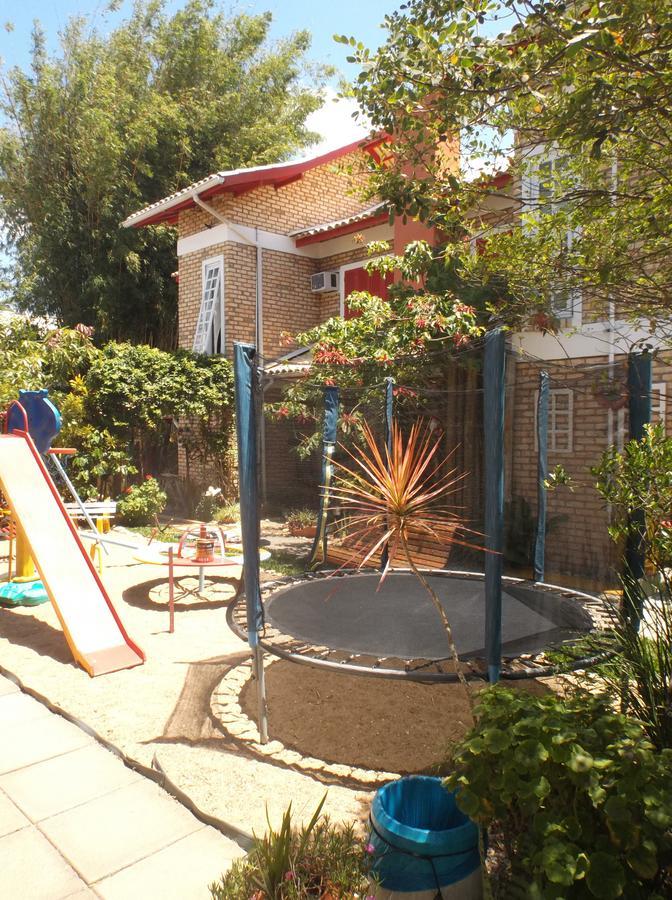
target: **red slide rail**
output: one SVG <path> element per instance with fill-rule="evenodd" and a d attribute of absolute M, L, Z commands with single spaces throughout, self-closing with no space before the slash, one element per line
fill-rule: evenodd
<path fill-rule="evenodd" d="M 68 527 L 95 580 L 97 586 L 101 592 L 125 642 L 138 656 L 143 662 L 147 659 L 144 651 L 131 639 L 122 623 L 94 564 L 90 557 L 74 524 L 65 507 L 61 497 L 28 431 L 14 429 L 11 433 L 25 439 L 39 469 L 61 513 L 66 521 Z M 22 410 L 27 427 L 27 416 L 24 409 L 18 401 L 12 401 L 6 412 L 15 404 Z"/>

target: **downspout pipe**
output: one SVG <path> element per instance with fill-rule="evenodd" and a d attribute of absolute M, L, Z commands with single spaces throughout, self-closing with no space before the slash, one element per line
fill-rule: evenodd
<path fill-rule="evenodd" d="M 255 342 L 257 353 L 257 358 L 263 361 L 264 352 L 263 281 L 263 250 L 259 237 L 259 229 L 255 227 L 255 237 L 253 241 L 210 204 L 201 198 L 198 192 L 194 191 L 191 196 L 195 204 L 233 232 L 246 244 L 256 248 L 255 293 Z M 261 500 L 264 505 L 267 497 L 265 421 L 261 414 L 259 424 L 259 446 L 261 477 Z"/>

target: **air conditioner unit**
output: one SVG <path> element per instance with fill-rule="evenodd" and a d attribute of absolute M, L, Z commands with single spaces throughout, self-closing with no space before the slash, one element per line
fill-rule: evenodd
<path fill-rule="evenodd" d="M 311 291 L 315 293 L 319 293 L 338 290 L 339 286 L 339 275 L 338 271 L 325 271 L 311 275 Z"/>

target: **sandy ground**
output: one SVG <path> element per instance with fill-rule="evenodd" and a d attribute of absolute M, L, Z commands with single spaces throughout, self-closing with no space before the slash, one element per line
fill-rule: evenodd
<path fill-rule="evenodd" d="M 131 551 L 111 547 L 103 576 L 112 600 L 130 636 L 147 654 L 144 666 L 92 679 L 74 664 L 52 604 L 12 610 L 0 609 L 0 666 L 17 676 L 24 685 L 84 722 L 134 760 L 150 766 L 154 757 L 172 781 L 190 796 L 198 807 L 246 832 L 266 830 L 266 810 L 276 824 L 290 800 L 298 818 L 309 817 L 324 794 L 325 784 L 301 773 L 250 757 L 238 744 L 218 730 L 210 716 L 210 694 L 230 666 L 246 656 L 246 648 L 225 624 L 226 605 L 234 593 L 231 583 L 219 577 L 208 592 L 209 602 L 189 598 L 176 604 L 175 634 L 168 634 L 167 568 L 134 563 Z M 366 811 L 369 795 L 338 785 L 329 785 L 327 808 L 333 819 L 346 821 L 361 817 Z M 3 573 L 5 544 L 0 544 L 0 581 Z M 185 579 L 185 586 L 196 587 L 196 579 Z"/>
<path fill-rule="evenodd" d="M 128 549 L 110 548 L 103 576 L 111 598 L 130 636 L 147 654 L 144 666 L 92 679 L 74 663 L 52 605 L 0 611 L 0 666 L 20 679 L 23 684 L 82 721 L 132 759 L 149 767 L 154 760 L 200 809 L 248 833 L 266 831 L 267 815 L 276 824 L 290 801 L 297 818 L 308 819 L 327 789 L 326 812 L 337 822 L 366 818 L 371 795 L 342 784 L 328 784 L 300 771 L 259 758 L 220 728 L 210 712 L 211 694 L 229 668 L 247 657 L 247 648 L 227 627 L 226 608 L 235 591 L 230 579 L 212 578 L 204 599 L 190 595 L 176 604 L 175 634 L 169 634 L 167 567 L 137 563 Z M 462 736 L 471 718 L 460 686 L 406 684 L 325 672 L 277 661 L 268 667 L 269 734 L 304 755 L 353 766 L 405 773 L 432 770 L 444 760 L 449 743 Z M 242 704 L 252 719 L 256 713 L 254 700 L 243 691 Z M 3 574 L 5 544 L 0 544 L 0 581 Z M 196 578 L 181 578 L 184 587 L 195 589 Z"/>
<path fill-rule="evenodd" d="M 470 710 L 463 687 L 451 684 L 426 685 L 348 675 L 301 667 L 283 660 L 269 665 L 266 678 L 270 732 L 290 749 L 330 762 L 403 774 L 426 772 L 441 764 L 445 758 L 449 744 L 463 736 L 471 724 Z M 254 685 L 248 683 L 243 690 L 241 705 L 246 714 L 256 721 L 256 701 Z"/>
<path fill-rule="evenodd" d="M 330 762 L 403 774 L 427 773 L 448 771 L 446 762 L 451 746 L 463 737 L 472 725 L 470 706 L 463 687 L 458 684 L 440 684 L 428 685 L 355 676 L 304 667 L 282 660 L 268 666 L 266 677 L 270 732 L 288 748 Z M 253 684 L 248 682 L 241 693 L 241 705 L 246 715 L 257 722 L 256 697 Z M 520 688 L 536 694 L 547 692 L 550 688 L 538 681 L 519 682 Z M 483 687 L 482 683 L 471 683 L 473 699 Z"/>

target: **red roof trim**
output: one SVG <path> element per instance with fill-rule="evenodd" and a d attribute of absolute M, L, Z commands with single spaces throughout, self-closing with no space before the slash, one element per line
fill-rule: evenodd
<path fill-rule="evenodd" d="M 268 168 L 244 170 L 227 175 L 223 174 L 222 181 L 198 193 L 199 197 L 206 200 L 221 193 L 231 192 L 235 194 L 245 193 L 263 185 L 282 186 L 293 180 L 298 180 L 307 172 L 315 168 L 341 158 L 359 149 L 372 155 L 387 137 L 379 137 L 371 139 L 361 139 L 316 157 L 298 161 L 292 164 L 283 163 Z M 143 227 L 147 225 L 176 221 L 176 216 L 179 212 L 196 206 L 192 196 L 188 194 L 182 199 L 178 200 L 175 204 L 154 210 L 148 209 L 147 214 L 132 223 L 133 227 Z"/>
<path fill-rule="evenodd" d="M 330 230 L 304 236 L 296 239 L 296 244 L 297 248 L 311 244 L 321 242 L 380 225 L 385 224 L 389 221 L 389 214 L 384 212 L 359 221 L 345 224 Z"/>

